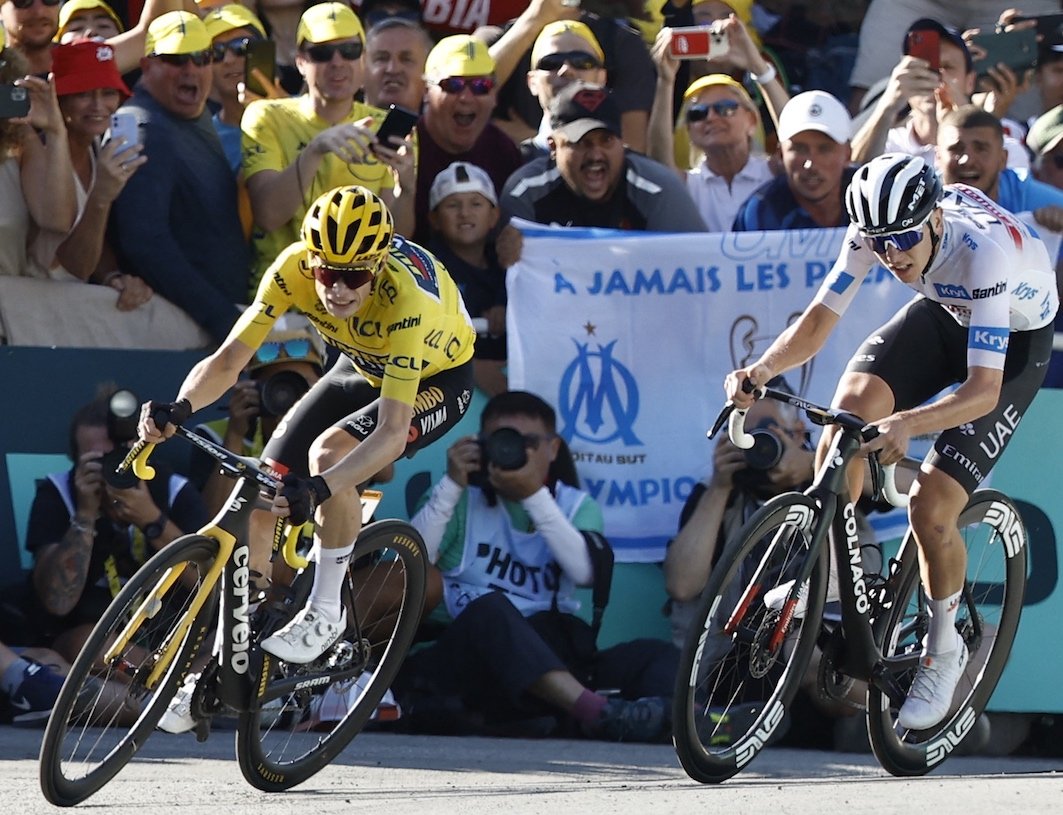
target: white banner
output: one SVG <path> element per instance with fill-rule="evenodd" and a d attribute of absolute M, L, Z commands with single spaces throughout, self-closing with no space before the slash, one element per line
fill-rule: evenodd
<path fill-rule="evenodd" d="M 583 484 L 604 508 L 607 534 L 620 561 L 660 561 L 666 541 L 675 534 L 680 509 L 695 483 L 710 470 L 713 443 L 704 436 L 723 404 L 722 380 L 728 371 L 752 361 L 809 303 L 838 253 L 844 229 L 724 234 L 666 234 L 547 227 L 516 222 L 525 234 L 522 260 L 508 271 L 509 387 L 535 392 L 557 407 L 559 430 L 573 451 Z M 881 268 L 869 276 L 857 302 L 842 319 L 825 349 L 809 364 L 786 375 L 791 387 L 812 401 L 829 404 L 839 375 L 861 341 L 914 295 Z"/>

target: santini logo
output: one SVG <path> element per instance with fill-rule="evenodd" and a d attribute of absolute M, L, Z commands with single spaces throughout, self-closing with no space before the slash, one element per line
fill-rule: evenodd
<path fill-rule="evenodd" d="M 1007 281 L 1002 281 L 991 287 L 973 289 L 972 294 L 973 299 L 982 299 L 998 295 L 1007 291 Z"/>
<path fill-rule="evenodd" d="M 939 296 L 948 298 L 970 300 L 971 296 L 962 285 L 948 284 L 939 284 L 935 283 L 934 288 Z"/>

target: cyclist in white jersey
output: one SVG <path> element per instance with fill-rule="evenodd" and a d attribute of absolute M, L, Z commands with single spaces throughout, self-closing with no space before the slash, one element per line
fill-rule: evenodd
<path fill-rule="evenodd" d="M 758 385 L 810 359 L 821 348 L 872 267 L 879 265 L 920 294 L 866 340 L 850 361 L 837 387 L 833 405 L 867 419 L 881 434 L 867 447 L 878 450 L 884 465 L 901 460 L 912 436 L 941 431 L 911 490 L 909 518 L 919 548 L 922 585 L 927 595 L 930 619 L 920 667 L 898 718 L 902 727 L 921 731 L 944 719 L 969 654 L 954 624 L 966 573 L 966 551 L 956 523 L 970 493 L 979 485 L 999 457 L 1044 379 L 1051 350 L 1054 318 L 1058 305 L 1054 267 L 1042 242 L 1031 229 L 975 189 L 957 184 L 944 190 L 935 170 L 919 157 L 896 153 L 879 156 L 861 167 L 849 185 L 845 201 L 851 221 L 840 256 L 812 302 L 797 321 L 784 331 L 754 364 L 727 375 L 724 389 L 736 405 L 747 408 L 752 398 L 742 389 L 746 378 Z M 848 473 L 852 495 L 859 495 L 864 471 L 855 467 Z M 838 429 L 826 428 L 816 456 L 822 460 Z M 952 384 L 956 389 L 929 404 L 923 404 Z"/>

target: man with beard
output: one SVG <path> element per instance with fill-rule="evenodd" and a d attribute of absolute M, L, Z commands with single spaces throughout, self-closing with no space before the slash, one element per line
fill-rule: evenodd
<path fill-rule="evenodd" d="M 124 109 L 136 118 L 146 163 L 133 174 L 113 205 L 110 222 L 120 268 L 144 279 L 154 290 L 184 310 L 216 340 L 224 339 L 239 314 L 235 304 L 247 301 L 250 256 L 238 215 L 236 183 L 205 104 L 212 85 L 211 39 L 203 22 L 192 13 L 180 11 L 163 14 L 149 26 L 144 58 L 140 61 L 142 76 Z"/>
<path fill-rule="evenodd" d="M 650 158 L 626 150 L 621 137 L 621 113 L 609 90 L 603 87 L 579 82 L 570 84 L 554 97 L 550 107 L 551 134 L 548 140 L 551 156 L 536 159 L 523 166 L 507 180 L 500 205 L 506 218 L 516 216 L 539 223 L 665 232 L 701 232 L 708 231 L 690 196 L 674 172 Z"/>
<path fill-rule="evenodd" d="M 846 226 L 849 221 L 843 203 L 844 191 L 855 171 L 850 162 L 851 118 L 841 102 L 827 92 L 817 90 L 804 92 L 792 98 L 782 110 L 777 128 L 784 172 L 755 191 L 739 209 L 733 225 L 733 231 L 781 230 Z"/>

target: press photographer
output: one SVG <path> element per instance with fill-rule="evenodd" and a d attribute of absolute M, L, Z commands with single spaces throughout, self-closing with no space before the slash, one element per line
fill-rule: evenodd
<path fill-rule="evenodd" d="M 91 629 L 124 582 L 150 556 L 177 537 L 204 525 L 208 518 L 203 499 L 185 478 L 161 469 L 153 481 L 144 483 L 131 474 L 119 475 L 114 470 L 135 436 L 140 400 L 132 392 L 102 385 L 96 398 L 75 413 L 70 426 L 70 456 L 75 465 L 68 471 L 50 474 L 38 484 L 30 514 L 26 546 L 34 556 L 32 581 L 35 598 L 34 620 L 44 641 L 72 663 Z"/>

